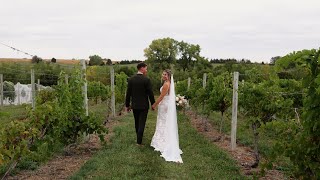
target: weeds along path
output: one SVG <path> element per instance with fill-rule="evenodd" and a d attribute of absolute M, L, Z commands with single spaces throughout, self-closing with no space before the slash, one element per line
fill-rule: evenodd
<path fill-rule="evenodd" d="M 8 179 L 15 180 L 25 179 L 32 180 L 43 180 L 62 179 L 66 179 L 72 175 L 76 172 L 98 151 L 102 148 L 99 138 L 95 135 L 90 135 L 85 141 L 75 146 L 65 147 L 62 154 L 58 154 L 55 156 L 45 164 L 41 166 L 37 169 L 33 171 L 27 170 L 21 171 L 17 174 L 13 176 L 8 177 Z M 109 140 L 113 133 L 112 129 L 116 126 L 120 125 L 118 119 L 123 117 L 117 117 L 116 119 L 110 120 L 105 124 L 109 132 L 105 137 L 107 144 L 111 142 Z"/>

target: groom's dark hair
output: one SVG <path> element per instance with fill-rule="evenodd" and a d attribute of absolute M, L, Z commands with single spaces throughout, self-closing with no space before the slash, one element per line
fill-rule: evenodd
<path fill-rule="evenodd" d="M 146 63 L 142 62 L 138 64 L 137 67 L 138 70 L 143 67 L 146 67 L 148 65 Z"/>

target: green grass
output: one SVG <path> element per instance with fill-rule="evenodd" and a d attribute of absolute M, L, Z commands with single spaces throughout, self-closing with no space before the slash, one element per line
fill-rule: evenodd
<path fill-rule="evenodd" d="M 184 115 L 179 115 L 179 126 L 180 146 L 183 152 L 182 156 L 184 163 L 182 164 L 167 162 L 161 157 L 159 152 L 154 151 L 150 145 L 151 139 L 155 129 L 156 117 L 156 112 L 150 112 L 148 118 L 143 142 L 146 146 L 142 147 L 136 146 L 135 141 L 134 122 L 132 113 L 120 119 L 121 125 L 115 127 L 113 136 L 111 140 L 112 143 L 107 145 L 91 159 L 76 173 L 69 179 L 246 179 L 240 173 L 235 161 L 230 158 L 226 153 L 207 140 L 192 127 L 189 120 Z"/>
<path fill-rule="evenodd" d="M 103 116 L 100 118 L 102 118 L 106 117 L 108 113 L 111 113 L 108 107 L 108 106 L 107 102 L 104 101 L 100 103 L 96 104 L 95 101 L 91 100 L 89 100 L 89 105 L 88 109 L 90 113 L 93 113 L 99 116 Z"/>
<path fill-rule="evenodd" d="M 3 126 L 11 121 L 16 120 L 21 120 L 26 118 L 27 116 L 28 111 L 27 110 L 28 106 L 31 106 L 29 105 L 8 105 L 10 106 L 6 106 L 0 107 L 0 127 L 4 127 Z"/>

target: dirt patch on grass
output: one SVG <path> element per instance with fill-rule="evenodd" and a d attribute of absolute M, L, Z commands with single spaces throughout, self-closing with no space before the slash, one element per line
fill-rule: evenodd
<path fill-rule="evenodd" d="M 253 177 L 253 175 L 258 175 L 260 171 L 259 167 L 257 168 L 252 168 L 251 166 L 255 161 L 254 150 L 249 147 L 238 144 L 234 152 L 231 149 L 231 140 L 230 136 L 221 133 L 214 127 L 212 125 L 207 119 L 196 115 L 193 111 L 188 111 L 185 113 L 191 121 L 191 124 L 196 128 L 199 133 L 203 135 L 213 143 L 227 152 L 236 160 L 241 170 L 242 174 L 248 177 Z M 274 170 L 268 170 L 264 177 L 260 177 L 259 179 L 264 180 L 279 180 L 288 179 L 280 171 Z"/>
<path fill-rule="evenodd" d="M 73 145 L 65 147 L 62 155 L 58 155 L 54 157 L 48 162 L 34 171 L 20 171 L 17 175 L 8 177 L 8 179 L 13 180 L 22 180 L 20 179 L 29 180 L 43 180 L 62 179 L 66 179 L 80 169 L 86 161 L 90 159 L 94 153 L 98 151 L 102 146 L 99 137 L 96 135 L 89 135 L 84 142 L 77 145 Z M 112 120 L 109 120 L 106 124 L 109 133 L 104 136 L 106 143 L 110 143 L 110 138 L 113 134 L 113 127 L 117 126 L 120 122 L 116 119 Z"/>

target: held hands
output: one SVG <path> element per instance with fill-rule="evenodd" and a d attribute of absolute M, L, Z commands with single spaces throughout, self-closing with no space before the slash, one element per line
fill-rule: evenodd
<path fill-rule="evenodd" d="M 126 111 L 129 112 L 131 112 L 132 108 L 131 110 L 131 106 L 127 106 L 129 107 L 126 107 Z"/>
<path fill-rule="evenodd" d="M 152 107 L 153 112 L 156 108 L 156 106 L 155 102 L 152 106 Z"/>

